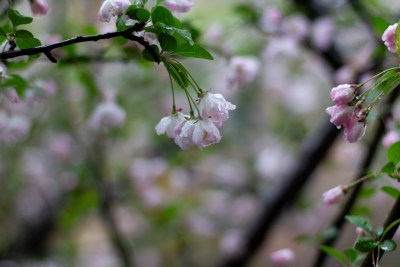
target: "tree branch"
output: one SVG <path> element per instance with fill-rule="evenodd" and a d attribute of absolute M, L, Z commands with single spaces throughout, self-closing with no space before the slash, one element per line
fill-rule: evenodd
<path fill-rule="evenodd" d="M 51 51 L 55 49 L 79 43 L 95 41 L 114 38 L 119 37 L 123 37 L 129 40 L 134 41 L 144 46 L 147 51 L 151 54 L 154 60 L 158 63 L 160 63 L 160 59 L 159 56 L 146 40 L 145 42 L 144 37 L 139 37 L 132 34 L 135 32 L 143 31 L 144 23 L 138 23 L 125 30 L 121 31 L 110 32 L 102 34 L 94 35 L 82 36 L 78 36 L 70 39 L 47 45 L 35 47 L 35 48 L 24 49 L 15 51 L 7 51 L 0 54 L 0 58 L 1 60 L 13 58 L 20 56 L 28 55 L 34 55 L 42 53 L 48 57 L 50 61 L 56 63 L 56 59 L 51 55 Z"/>

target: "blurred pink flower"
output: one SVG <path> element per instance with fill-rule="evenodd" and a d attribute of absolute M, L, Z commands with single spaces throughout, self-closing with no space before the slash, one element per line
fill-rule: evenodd
<path fill-rule="evenodd" d="M 290 249 L 285 248 L 274 252 L 272 253 L 271 254 L 270 258 L 273 263 L 278 266 L 285 266 L 292 262 L 294 260 L 295 256 L 294 252 Z"/>
<path fill-rule="evenodd" d="M 233 255 L 238 254 L 242 251 L 243 241 L 244 236 L 243 235 L 242 231 L 235 229 L 230 229 L 225 232 L 222 237 L 220 241 L 219 247 L 221 252 L 224 254 L 229 255 Z"/>
<path fill-rule="evenodd" d="M 239 86 L 243 86 L 248 84 L 252 82 L 255 78 L 259 71 L 260 67 L 260 63 L 256 58 L 252 57 L 247 57 L 236 56 L 232 57 L 228 67 L 228 71 L 227 75 L 228 83 L 229 87 L 235 88 Z"/>
<path fill-rule="evenodd" d="M 0 80 L 6 76 L 7 68 L 4 64 L 0 62 Z"/>
<path fill-rule="evenodd" d="M 30 0 L 30 7 L 33 15 L 35 16 L 39 16 L 46 15 L 48 11 L 48 2 L 47 4 L 46 0 Z"/>
<path fill-rule="evenodd" d="M 387 148 L 389 148 L 391 145 L 400 140 L 400 137 L 398 133 L 394 130 L 390 131 L 384 136 L 382 141 L 384 146 Z"/>
<path fill-rule="evenodd" d="M 167 0 L 163 2 L 162 2 L 161 6 L 162 5 L 168 9 L 177 17 L 181 17 L 182 14 L 187 12 L 190 11 L 191 7 L 195 4 L 194 0 Z"/>
<path fill-rule="evenodd" d="M 115 21 L 119 15 L 122 15 L 126 8 L 131 5 L 130 1 L 128 0 L 105 0 L 102 5 L 99 11 L 98 18 L 101 22 L 109 22 L 112 17 Z"/>
<path fill-rule="evenodd" d="M 330 97 L 338 106 L 343 105 L 349 104 L 354 98 L 356 94 L 356 92 L 357 86 L 352 84 L 342 84 L 338 86 L 333 88 L 332 89 L 330 93 Z"/>
<path fill-rule="evenodd" d="M 7 123 L 5 127 L 1 133 L 1 139 L 6 142 L 9 143 L 13 143 L 20 142 L 24 140 L 25 140 L 29 133 L 31 127 L 31 123 L 29 119 L 28 118 L 23 116 L 17 115 L 18 116 L 13 116 L 9 118 Z"/>
<path fill-rule="evenodd" d="M 344 191 L 344 187 L 343 185 L 339 185 L 339 186 L 333 188 L 327 191 L 322 194 L 324 204 L 329 205 L 336 204 L 340 202 L 343 198 L 345 193 Z"/>
<path fill-rule="evenodd" d="M 204 119 L 210 118 L 217 127 L 221 127 L 223 122 L 229 118 L 229 110 L 235 110 L 236 106 L 225 100 L 225 99 L 221 94 L 205 93 L 201 98 L 198 107 L 200 112 L 200 116 Z"/>
<path fill-rule="evenodd" d="M 304 16 L 299 14 L 295 14 L 283 20 L 282 24 L 283 30 L 287 37 L 292 39 L 296 41 L 301 41 L 305 39 L 309 34 L 310 30 L 310 24 L 308 19 Z"/>
<path fill-rule="evenodd" d="M 283 20 L 283 15 L 278 8 L 274 7 L 269 7 L 263 11 L 263 13 L 262 17 L 260 21 L 260 26 L 264 31 L 269 32 L 274 32 L 279 29 L 280 26 Z"/>
<path fill-rule="evenodd" d="M 175 138 L 176 136 L 175 130 L 174 130 L 177 125 L 181 123 L 186 121 L 185 116 L 182 112 L 178 111 L 177 113 L 163 118 L 161 120 L 156 126 L 155 128 L 158 135 L 160 135 L 166 133 L 169 138 Z"/>
<path fill-rule="evenodd" d="M 395 37 L 396 29 L 398 25 L 397 23 L 394 24 L 389 26 L 385 31 L 382 36 L 382 40 L 387 47 L 390 52 L 395 53 L 396 53 L 395 41 Z"/>
<path fill-rule="evenodd" d="M 103 102 L 98 105 L 95 109 L 90 119 L 89 124 L 90 128 L 94 130 L 108 130 L 122 125 L 125 121 L 126 114 L 124 110 L 114 102 Z"/>
<path fill-rule="evenodd" d="M 332 19 L 328 17 L 323 17 L 316 20 L 315 20 L 312 26 L 311 37 L 311 42 L 319 49 L 323 51 L 327 50 L 330 46 L 331 45 L 335 29 L 335 25 Z"/>
<path fill-rule="evenodd" d="M 344 125 L 344 138 L 350 143 L 354 143 L 361 139 L 364 135 L 366 130 L 366 122 L 364 121 L 359 121 L 359 119 L 357 116 L 353 114 L 353 115 Z"/>
<path fill-rule="evenodd" d="M 353 83 L 355 80 L 356 74 L 354 68 L 353 68 L 349 66 L 345 65 L 341 67 L 335 72 L 334 79 L 334 81 L 338 84 Z"/>

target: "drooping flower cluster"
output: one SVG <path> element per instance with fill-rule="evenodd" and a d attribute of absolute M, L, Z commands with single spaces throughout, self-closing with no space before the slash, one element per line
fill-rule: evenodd
<path fill-rule="evenodd" d="M 397 23 L 394 24 L 389 26 L 385 31 L 382 36 L 382 40 L 387 47 L 390 52 L 395 53 L 396 53 L 395 38 L 396 29 L 398 25 Z"/>
<path fill-rule="evenodd" d="M 169 138 L 174 138 L 175 142 L 181 149 L 185 150 L 195 145 L 201 149 L 212 144 L 218 143 L 221 138 L 218 128 L 221 127 L 223 122 L 229 118 L 229 111 L 233 110 L 237 107 L 226 100 L 221 94 L 214 94 L 206 92 L 201 95 L 198 107 L 199 113 L 199 117 L 196 118 L 182 114 L 180 110 L 167 117 L 165 117 L 157 124 L 156 129 L 157 134 L 160 135 L 166 133 Z"/>
<path fill-rule="evenodd" d="M 360 109 L 357 105 L 353 105 L 352 102 L 356 95 L 358 88 L 356 85 L 342 84 L 332 89 L 330 95 L 331 99 L 335 102 L 336 105 L 327 108 L 326 111 L 331 117 L 330 121 L 334 124 L 339 128 L 342 126 L 344 127 L 344 136 L 347 141 L 351 143 L 356 142 L 365 134 L 366 125 L 365 118 L 365 111 Z"/>
<path fill-rule="evenodd" d="M 131 4 L 129 0 L 105 0 L 102 5 L 99 11 L 98 18 L 101 22 L 109 22 L 112 18 L 116 21 L 119 15 L 122 15 L 127 7 L 129 7 Z"/>

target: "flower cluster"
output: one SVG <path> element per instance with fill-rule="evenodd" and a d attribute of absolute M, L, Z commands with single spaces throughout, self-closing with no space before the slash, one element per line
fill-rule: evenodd
<path fill-rule="evenodd" d="M 129 0 L 105 0 L 102 5 L 99 11 L 98 18 L 101 22 L 109 22 L 112 18 L 116 21 L 118 17 L 119 16 L 123 14 L 126 8 L 130 6 L 131 4 Z"/>
<path fill-rule="evenodd" d="M 366 118 L 366 111 L 362 110 L 358 104 L 355 105 L 352 103 L 355 97 L 358 90 L 358 86 L 356 85 L 342 84 L 332 89 L 330 95 L 331 99 L 335 102 L 336 105 L 327 108 L 326 111 L 331 117 L 330 121 L 334 124 L 339 128 L 342 126 L 344 127 L 344 136 L 347 141 L 351 143 L 356 142 L 365 134 L 366 124 L 365 120 Z"/>
<path fill-rule="evenodd" d="M 171 115 L 162 119 L 156 126 L 156 131 L 158 135 L 166 133 L 169 138 L 174 138 L 175 142 L 181 149 L 185 150 L 195 145 L 201 149 L 212 144 L 218 143 L 221 138 L 218 128 L 222 126 L 223 121 L 227 120 L 229 116 L 228 112 L 235 109 L 237 107 L 226 100 L 221 94 L 213 94 L 208 92 L 201 94 L 198 106 L 199 117 L 183 115 L 179 109 Z"/>

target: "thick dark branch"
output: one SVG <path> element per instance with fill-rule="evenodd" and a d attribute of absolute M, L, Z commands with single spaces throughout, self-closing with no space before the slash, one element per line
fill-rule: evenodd
<path fill-rule="evenodd" d="M 133 33 L 143 30 L 144 23 L 138 23 L 127 29 L 122 31 L 110 32 L 102 34 L 85 36 L 78 36 L 70 39 L 47 45 L 37 47 L 33 48 L 25 49 L 14 51 L 7 51 L 0 54 L 0 60 L 8 59 L 26 55 L 34 55 L 42 53 L 48 57 L 50 61 L 54 62 L 55 58 L 51 55 L 51 51 L 55 49 L 79 43 L 95 41 L 114 38 L 119 37 L 123 37 L 132 41 L 138 42 L 146 48 L 149 52 L 157 63 L 161 62 L 158 55 L 146 40 L 145 42 L 144 38 L 133 35 Z"/>

